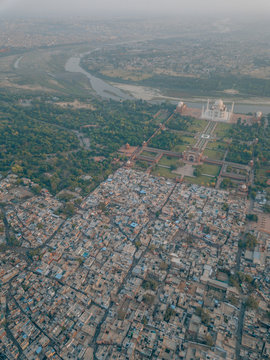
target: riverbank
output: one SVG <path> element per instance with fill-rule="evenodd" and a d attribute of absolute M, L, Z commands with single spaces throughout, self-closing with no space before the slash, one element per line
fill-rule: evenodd
<path fill-rule="evenodd" d="M 83 68 L 80 63 L 82 58 L 85 54 L 79 54 L 81 55 L 69 58 L 65 65 L 65 70 L 71 72 L 80 73 L 88 77 L 92 88 L 96 93 L 99 96 L 106 99 L 110 99 L 118 101 L 126 100 L 139 99 L 147 101 L 168 101 L 176 104 L 180 99 L 177 97 L 166 96 L 158 89 L 150 87 L 135 85 L 115 82 L 107 81 L 91 74 L 91 73 Z M 245 114 L 250 113 L 254 113 L 261 111 L 265 114 L 270 113 L 270 98 L 239 98 L 239 95 L 236 100 L 233 95 L 228 98 L 228 93 L 224 101 L 227 103 L 235 102 L 235 112 Z M 185 102 L 189 107 L 202 108 L 202 105 L 207 102 L 207 97 L 197 97 L 182 97 L 181 100 Z M 220 98 L 225 98 L 224 93 L 220 93 Z"/>
<path fill-rule="evenodd" d="M 115 87 L 127 92 L 132 96 L 137 99 L 141 99 L 147 101 L 169 101 L 173 103 L 177 103 L 180 99 L 175 97 L 164 96 L 160 90 L 148 87 L 133 85 L 123 84 L 112 82 L 111 84 Z M 270 98 L 259 98 L 239 99 L 235 100 L 233 97 L 229 98 L 226 97 L 225 103 L 230 103 L 235 102 L 235 111 L 241 113 L 245 113 L 261 111 L 265 114 L 270 113 Z M 191 107 L 200 108 L 207 102 L 208 98 L 206 97 L 183 97 L 181 100 Z M 215 100 L 214 98 L 210 98 L 210 101 Z M 220 96 L 222 99 L 222 94 Z"/>
<path fill-rule="evenodd" d="M 65 71 L 75 73 L 81 73 L 89 79 L 91 87 L 99 96 L 103 98 L 110 99 L 118 101 L 125 100 L 129 100 L 134 99 L 126 93 L 122 91 L 118 88 L 113 86 L 109 83 L 93 75 L 89 72 L 83 69 L 80 64 L 81 58 L 84 54 L 80 54 L 79 56 L 74 56 L 68 59 L 65 65 Z"/>

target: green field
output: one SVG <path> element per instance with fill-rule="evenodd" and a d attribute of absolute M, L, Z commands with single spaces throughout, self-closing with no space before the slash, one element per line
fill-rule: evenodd
<path fill-rule="evenodd" d="M 224 155 L 224 152 L 218 151 L 207 149 L 206 148 L 203 154 L 209 158 L 216 160 L 222 160 Z"/>
<path fill-rule="evenodd" d="M 257 169 L 256 172 L 256 177 L 263 178 L 267 179 L 267 171 L 269 171 L 269 169 L 263 168 L 259 168 L 261 169 Z"/>
<path fill-rule="evenodd" d="M 227 166 L 226 171 L 226 172 L 231 173 L 243 175 L 247 175 L 247 171 L 244 169 L 238 169 L 231 166 Z"/>
<path fill-rule="evenodd" d="M 172 151 L 177 152 L 182 152 L 186 150 L 187 149 L 187 145 L 182 145 L 183 144 L 179 145 L 176 145 L 172 150 Z"/>
<path fill-rule="evenodd" d="M 223 138 L 225 137 L 229 137 L 228 131 L 232 126 L 232 124 L 222 123 L 218 123 L 216 127 L 215 132 L 214 132 L 216 136 Z"/>
<path fill-rule="evenodd" d="M 146 151 L 144 150 L 140 155 L 144 156 L 149 157 L 155 158 L 157 155 L 158 154 L 154 152 Z"/>
<path fill-rule="evenodd" d="M 220 141 L 209 141 L 207 144 L 206 149 L 215 150 L 221 152 L 225 151 L 225 149 L 226 149 L 228 145 L 224 142 Z"/>
<path fill-rule="evenodd" d="M 269 174 L 269 168 L 259 168 L 261 169 L 256 169 L 255 178 L 255 182 L 259 184 L 265 184 L 270 177 L 268 176 Z"/>
<path fill-rule="evenodd" d="M 216 165 L 208 164 L 204 164 L 200 166 L 200 169 L 202 174 L 206 174 L 212 176 L 217 176 L 219 174 L 221 167 Z"/>
<path fill-rule="evenodd" d="M 157 166 L 153 168 L 152 174 L 158 176 L 167 177 L 165 178 L 170 178 L 172 179 L 177 177 L 177 175 L 171 172 L 169 168 L 165 168 L 158 166 Z"/>
<path fill-rule="evenodd" d="M 205 173 L 209 174 L 210 176 L 201 175 L 202 176 L 194 177 L 190 177 L 186 176 L 184 177 L 185 181 L 189 183 L 207 186 L 215 186 L 215 183 L 216 179 L 212 177 L 211 176 L 216 176 L 220 170 L 220 167 L 212 165 L 208 165 L 206 164 L 202 167 L 204 172 Z M 161 176 L 172 179 L 173 179 L 179 176 L 178 175 L 171 172 L 172 171 L 168 168 L 164 168 L 159 166 L 157 166 L 153 168 L 152 174 L 157 176 Z"/>
<path fill-rule="evenodd" d="M 175 166 L 179 167 L 179 158 L 178 158 L 167 156 L 164 155 L 159 162 L 160 165 L 170 166 L 169 167 L 172 165 L 176 165 Z"/>
<path fill-rule="evenodd" d="M 206 126 L 208 121 L 207 120 L 199 119 L 193 119 L 192 122 L 188 128 L 187 131 L 193 133 L 202 132 Z"/>
<path fill-rule="evenodd" d="M 185 144 L 180 144 L 173 147 L 172 151 L 177 152 L 182 152 L 186 150 L 187 150 L 188 147 L 194 145 L 196 141 L 197 140 L 192 137 L 186 136 L 181 137 L 181 139 L 184 143 Z"/>
<path fill-rule="evenodd" d="M 182 134 L 178 132 L 179 140 L 180 138 L 182 142 L 187 145 L 191 145 L 191 146 L 195 144 L 196 143 L 196 139 L 194 137 L 186 135 L 182 135 Z M 171 133 L 175 133 L 175 132 L 171 130 L 167 130 Z"/>
<path fill-rule="evenodd" d="M 193 137 L 188 136 L 184 136 L 180 138 L 185 142 L 183 143 L 185 143 L 189 145 L 194 145 L 196 143 L 196 139 Z"/>

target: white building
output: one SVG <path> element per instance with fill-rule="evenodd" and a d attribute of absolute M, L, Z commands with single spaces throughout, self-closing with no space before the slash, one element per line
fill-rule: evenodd
<path fill-rule="evenodd" d="M 233 102 L 232 105 L 230 112 L 226 106 L 221 99 L 214 101 L 214 104 L 210 105 L 210 101 L 208 100 L 206 108 L 203 105 L 201 117 L 203 119 L 215 121 L 229 122 L 230 121 L 233 114 L 234 104 Z"/>

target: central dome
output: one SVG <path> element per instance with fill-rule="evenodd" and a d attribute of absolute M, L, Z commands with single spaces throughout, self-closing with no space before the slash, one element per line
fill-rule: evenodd
<path fill-rule="evenodd" d="M 224 105 L 223 101 L 220 99 L 215 101 L 215 106 L 219 108 L 222 108 Z"/>

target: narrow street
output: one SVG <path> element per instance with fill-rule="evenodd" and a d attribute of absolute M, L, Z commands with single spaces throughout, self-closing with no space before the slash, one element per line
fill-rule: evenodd
<path fill-rule="evenodd" d="M 245 299 L 242 299 L 239 315 L 237 332 L 236 335 L 236 346 L 235 350 L 236 360 L 241 360 L 240 353 L 242 339 L 244 320 L 245 312 L 246 308 L 245 303 Z"/>

